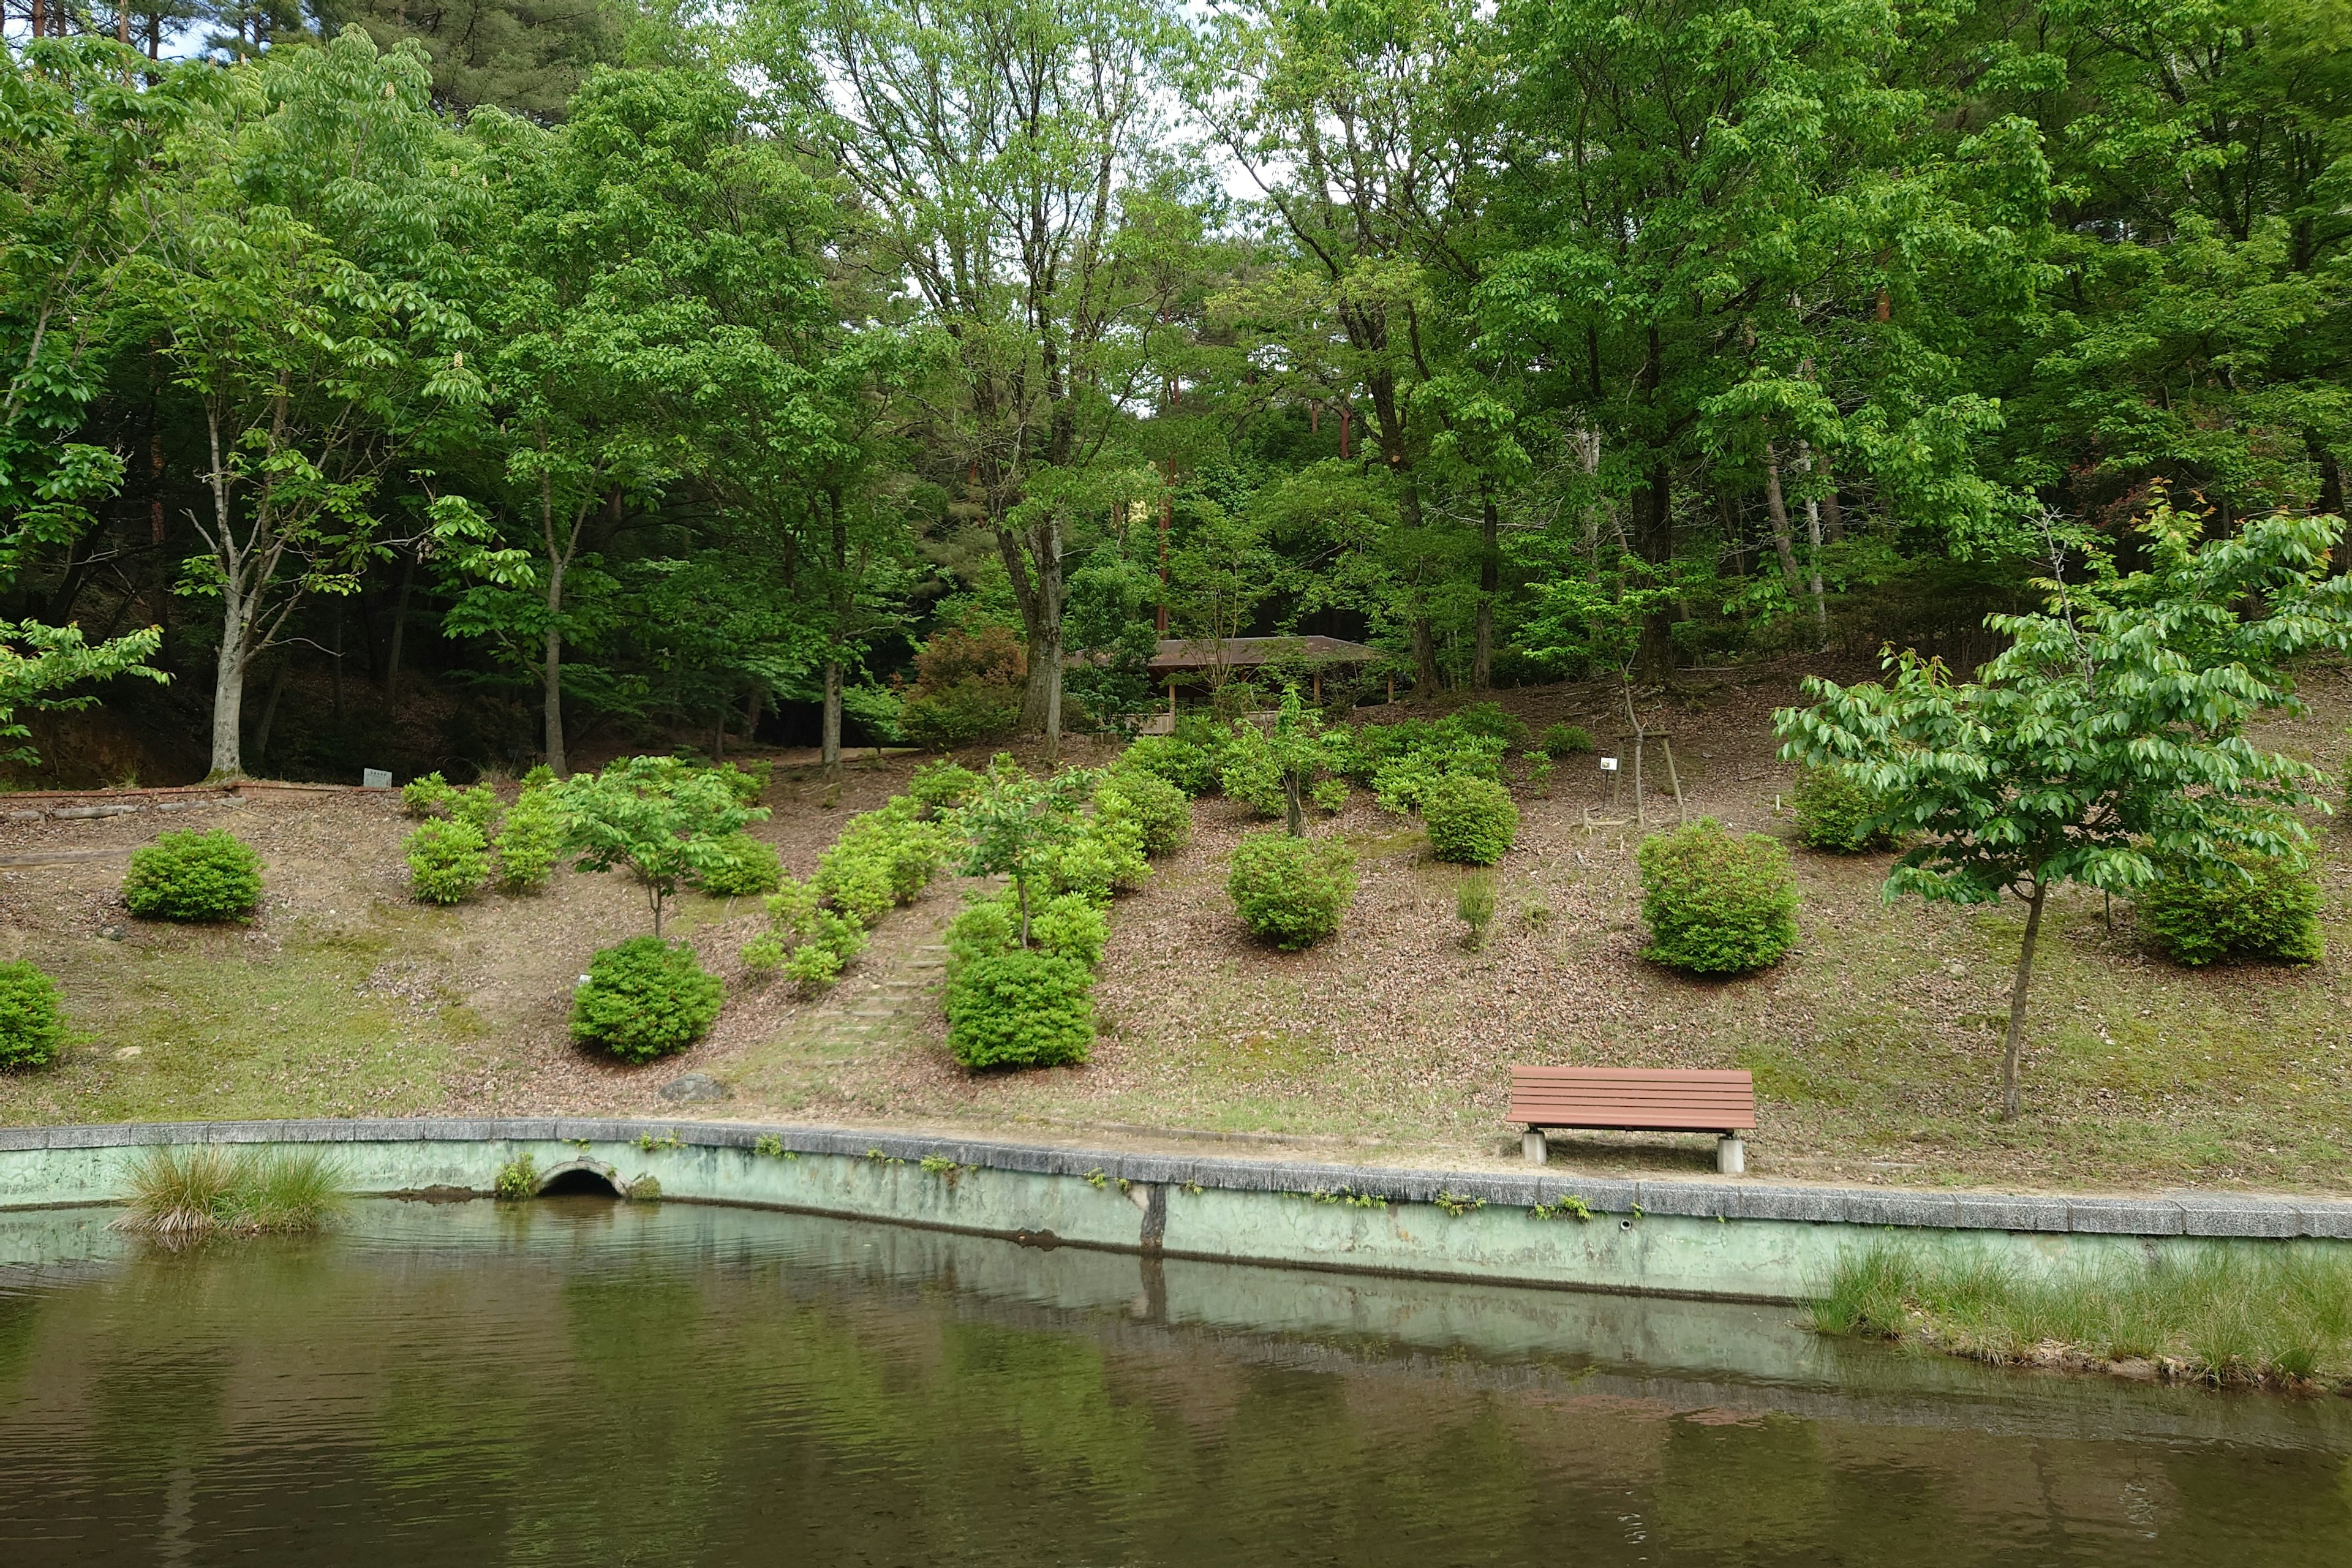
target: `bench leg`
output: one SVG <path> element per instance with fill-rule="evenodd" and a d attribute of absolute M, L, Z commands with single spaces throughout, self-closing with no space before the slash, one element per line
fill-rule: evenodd
<path fill-rule="evenodd" d="M 1743 1174 L 1745 1168 L 1744 1143 L 1738 1133 L 1727 1133 L 1719 1137 L 1717 1154 L 1717 1170 L 1719 1173 L 1730 1175 Z"/>
<path fill-rule="evenodd" d="M 1530 1127 L 1524 1131 L 1522 1144 L 1523 1153 L 1528 1163 L 1538 1165 L 1548 1163 L 1548 1149 L 1545 1135 L 1541 1129 Z"/>

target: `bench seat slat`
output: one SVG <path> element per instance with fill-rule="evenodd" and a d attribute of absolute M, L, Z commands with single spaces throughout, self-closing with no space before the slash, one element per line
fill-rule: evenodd
<path fill-rule="evenodd" d="M 1513 1068 L 1510 1120 L 1533 1127 L 1576 1127 L 1633 1131 L 1729 1131 L 1755 1127 L 1752 1074 L 1743 1070 L 1529 1067 Z"/>

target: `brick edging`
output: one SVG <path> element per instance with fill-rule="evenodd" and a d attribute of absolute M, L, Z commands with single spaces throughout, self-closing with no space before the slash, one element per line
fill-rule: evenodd
<path fill-rule="evenodd" d="M 1532 1206 L 1574 1197 L 1601 1213 L 2025 1233 L 2352 1240 L 2352 1202 L 2199 1193 L 2147 1197 L 2100 1197 L 1773 1185 L 1769 1184 L 1411 1170 L 1217 1156 L 1192 1157 L 806 1126 L 643 1119 L 528 1118 L 415 1118 L 152 1123 L 0 1129 L 0 1152 L 200 1143 L 465 1142 L 627 1142 L 674 1137 L 686 1147 L 750 1149 L 765 1137 L 797 1153 L 917 1161 L 936 1155 L 975 1168 L 1268 1193 L 1350 1193 L 1415 1204 L 1454 1198 L 1507 1206 Z"/>

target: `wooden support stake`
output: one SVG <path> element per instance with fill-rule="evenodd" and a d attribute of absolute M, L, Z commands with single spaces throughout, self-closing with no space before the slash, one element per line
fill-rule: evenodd
<path fill-rule="evenodd" d="M 1686 826 L 1688 819 L 1683 794 L 1679 785 L 1678 773 L 1672 751 L 1670 736 L 1662 735 L 1661 740 L 1665 752 L 1670 778 L 1677 807 L 1678 821 Z"/>

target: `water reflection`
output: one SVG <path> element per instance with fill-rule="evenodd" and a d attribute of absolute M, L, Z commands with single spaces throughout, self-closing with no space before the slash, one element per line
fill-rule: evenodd
<path fill-rule="evenodd" d="M 338 1237 L 152 1254 L 72 1212 L 0 1219 L 0 1532 L 8 1563 L 2329 1563 L 2352 1562 L 2352 1400 L 2284 1401 L 2021 1375 L 1817 1341 L 1780 1310 L 1651 1301 L 1148 1260 L 781 1215 L 564 1200 L 510 1208 L 367 1203 Z"/>

